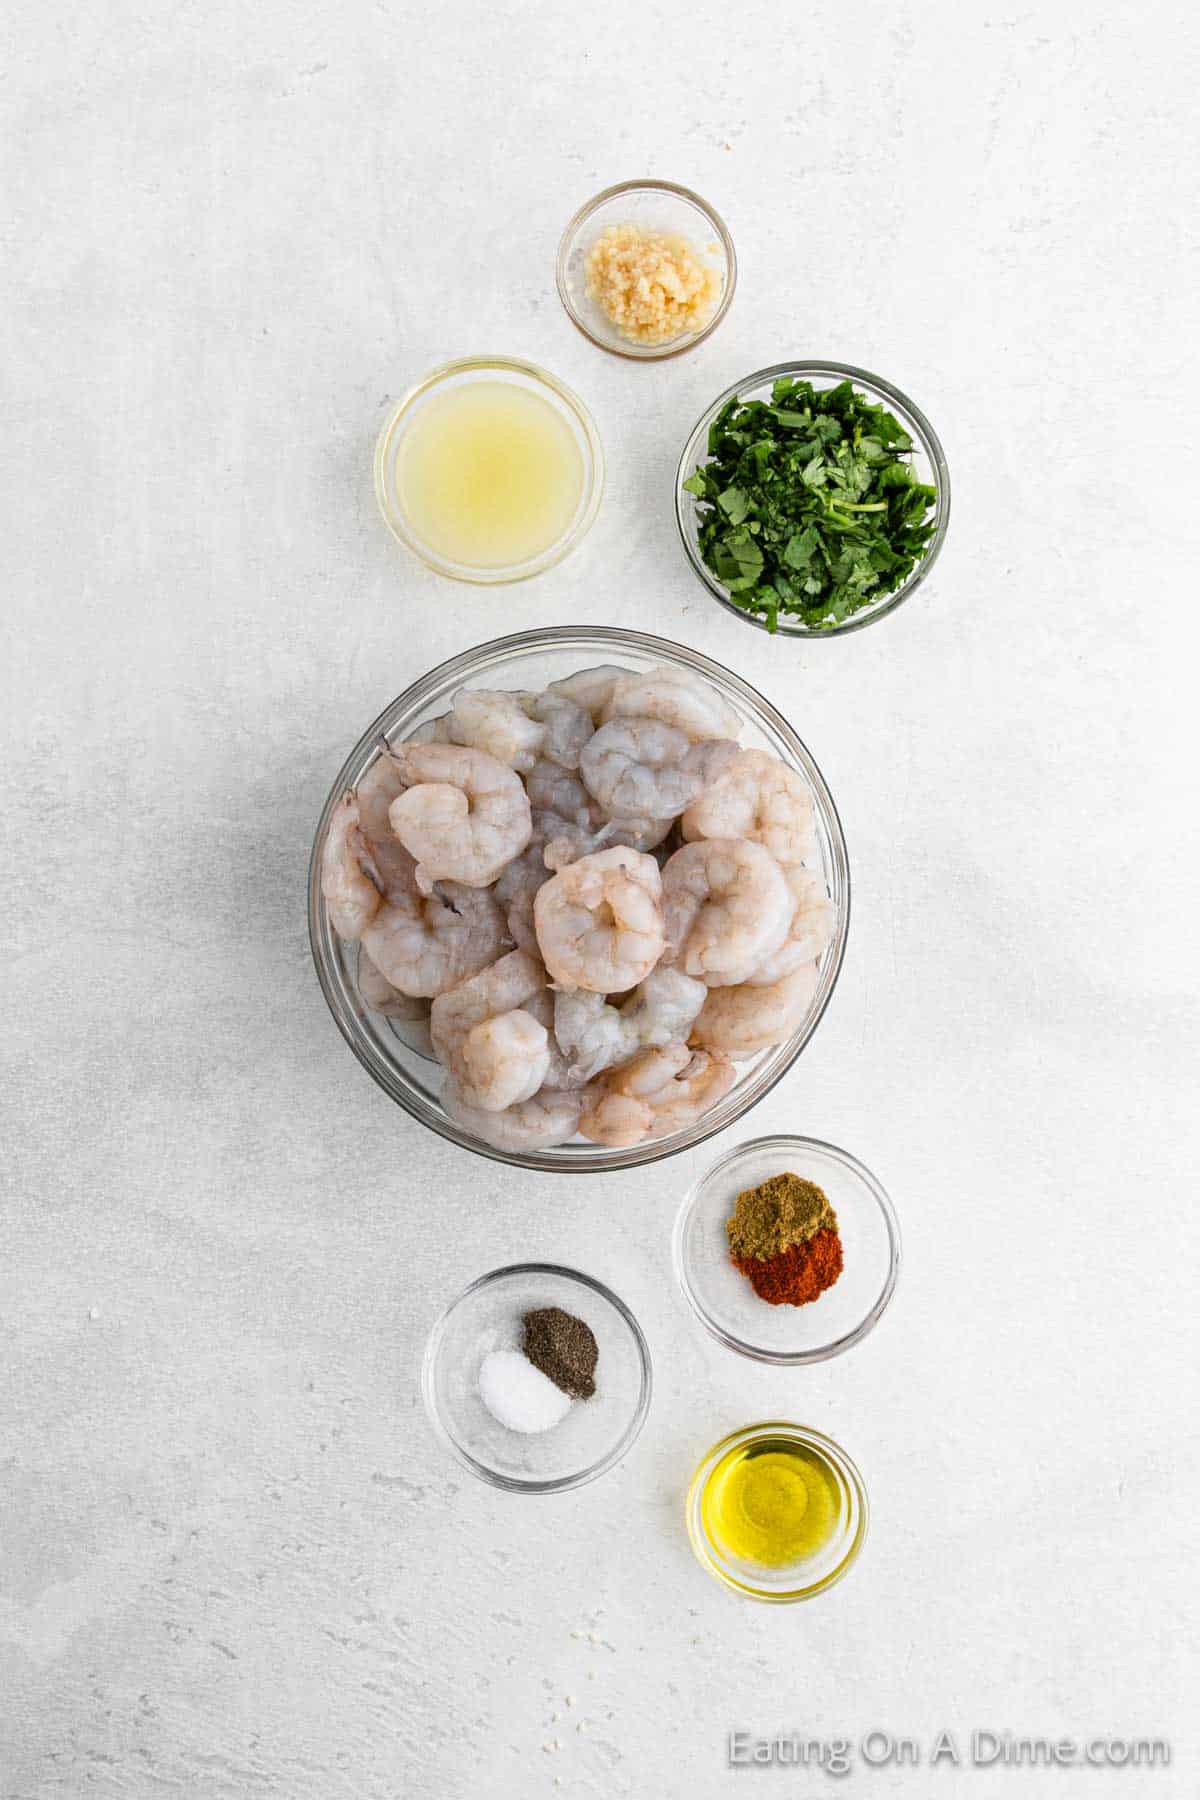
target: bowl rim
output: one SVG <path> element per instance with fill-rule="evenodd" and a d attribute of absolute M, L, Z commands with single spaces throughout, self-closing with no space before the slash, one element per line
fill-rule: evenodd
<path fill-rule="evenodd" d="M 951 509 L 950 473 L 941 442 L 924 412 L 901 390 L 875 373 L 848 363 L 810 359 L 786 361 L 758 369 L 727 388 L 701 414 L 685 440 L 675 474 L 675 517 L 679 537 L 689 566 L 712 598 L 738 619 L 773 636 L 797 638 L 812 641 L 840 637 L 861 630 L 894 612 L 927 579 L 940 555 L 948 529 Z M 819 628 L 779 620 L 775 633 L 770 633 L 765 621 L 739 608 L 690 543 L 685 522 L 685 505 L 689 516 L 697 503 L 683 486 L 698 458 L 697 447 L 722 407 L 742 393 L 783 376 L 803 378 L 815 375 L 831 376 L 867 386 L 909 416 L 932 467 L 936 493 L 934 534 L 926 551 L 905 583 L 874 607 L 865 608 L 835 626 Z"/>
<path fill-rule="evenodd" d="M 424 565 L 443 578 L 477 586 L 506 586 L 533 577 L 558 564 L 582 541 L 596 520 L 604 493 L 606 470 L 602 441 L 592 413 L 576 391 L 550 371 L 530 360 L 501 354 L 478 353 L 450 359 L 433 367 L 404 390 L 389 410 L 377 435 L 373 458 L 373 480 L 378 509 L 390 533 Z M 590 475 L 584 507 L 569 531 L 546 551 L 524 563 L 492 569 L 475 569 L 442 557 L 421 542 L 411 530 L 400 507 L 395 503 L 388 475 L 393 447 L 406 416 L 421 398 L 437 386 L 457 375 L 498 370 L 513 372 L 552 392 L 574 418 L 587 443 Z"/>
<path fill-rule="evenodd" d="M 786 1420 L 767 1419 L 733 1430 L 715 1443 L 701 1457 L 690 1480 L 685 1503 L 685 1520 L 692 1550 L 702 1567 L 730 1591 L 767 1604 L 793 1604 L 814 1598 L 842 1580 L 858 1558 L 869 1530 L 870 1508 L 866 1485 L 855 1461 L 839 1442 L 817 1428 Z M 853 1536 L 835 1567 L 817 1581 L 796 1590 L 771 1591 L 740 1580 L 718 1563 L 703 1527 L 702 1500 L 705 1486 L 726 1452 L 740 1441 L 751 1442 L 766 1434 L 790 1437 L 793 1441 L 817 1447 L 825 1459 L 835 1465 L 859 1503 L 859 1517 Z"/>
<path fill-rule="evenodd" d="M 640 1434 L 649 1411 L 653 1392 L 653 1368 L 648 1342 L 640 1324 L 627 1304 L 605 1282 L 567 1265 L 528 1260 L 504 1265 L 477 1276 L 453 1296 L 440 1312 L 428 1334 L 422 1359 L 420 1382 L 426 1414 L 437 1436 L 462 1465 L 488 1484 L 506 1491 L 535 1494 L 560 1492 L 586 1485 L 605 1473 L 630 1450 Z M 547 1480 L 522 1479 L 494 1470 L 470 1454 L 448 1429 L 437 1405 L 434 1390 L 434 1374 L 438 1357 L 451 1316 L 470 1296 L 500 1280 L 512 1276 L 550 1276 L 587 1287 L 611 1305 L 628 1326 L 637 1351 L 640 1371 L 639 1393 L 632 1416 L 616 1444 L 595 1463 L 574 1474 Z"/>
<path fill-rule="evenodd" d="M 684 185 L 651 177 L 641 177 L 622 181 L 600 190 L 581 205 L 568 221 L 560 238 L 556 259 L 555 280 L 559 298 L 570 321 L 590 343 L 608 353 L 634 362 L 661 361 L 685 353 L 709 337 L 729 310 L 737 284 L 737 257 L 732 237 L 720 213 L 698 193 Z M 592 330 L 574 305 L 566 278 L 566 267 L 572 243 L 580 230 L 600 207 L 625 194 L 646 191 L 665 193 L 695 205 L 710 222 L 721 244 L 726 263 L 724 289 L 713 314 L 700 331 L 670 340 L 662 346 L 641 346 L 609 341 Z"/>
<path fill-rule="evenodd" d="M 569 1174 L 608 1173 L 662 1160 L 691 1150 L 739 1120 L 774 1089 L 804 1051 L 823 1018 L 841 976 L 852 913 L 852 885 L 849 856 L 840 816 L 820 767 L 797 732 L 770 701 L 741 676 L 691 647 L 622 627 L 573 625 L 535 628 L 484 642 L 441 662 L 396 696 L 366 729 L 340 767 L 319 815 L 309 862 L 307 891 L 309 944 L 318 980 L 334 1022 L 355 1056 L 380 1088 L 412 1117 L 447 1140 L 489 1160 L 527 1169 Z M 356 778 L 365 752 L 382 738 L 398 710 L 418 707 L 442 686 L 473 673 L 484 656 L 494 661 L 524 649 L 566 647 L 575 642 L 582 648 L 600 645 L 632 649 L 658 660 L 662 653 L 723 684 L 763 715 L 798 760 L 826 812 L 834 863 L 845 894 L 831 960 L 821 978 L 825 992 L 771 1077 L 732 1117 L 708 1126 L 703 1118 L 671 1140 L 650 1140 L 621 1151 L 598 1147 L 567 1160 L 547 1151 L 509 1151 L 481 1143 L 439 1109 L 424 1109 L 381 1068 L 341 1006 L 339 992 L 326 963 L 324 936 L 330 934 L 320 879 L 320 861 L 326 833 L 339 798 Z M 719 1114 L 725 1100 L 711 1110 Z"/>
<path fill-rule="evenodd" d="M 777 1366 L 799 1366 L 827 1361 L 853 1348 L 874 1329 L 889 1306 L 897 1285 L 902 1261 L 902 1240 L 899 1221 L 893 1202 L 877 1177 L 853 1154 L 828 1141 L 796 1134 L 779 1133 L 745 1141 L 722 1154 L 692 1183 L 677 1211 L 672 1232 L 672 1261 L 676 1280 L 694 1315 L 709 1335 L 727 1348 L 754 1361 Z M 687 1227 L 706 1185 L 742 1155 L 778 1147 L 790 1152 L 815 1150 L 833 1158 L 857 1177 L 875 1201 L 883 1218 L 889 1249 L 888 1269 L 882 1288 L 857 1326 L 825 1344 L 800 1351 L 779 1350 L 749 1342 L 721 1324 L 704 1306 L 691 1281 L 684 1244 Z"/>

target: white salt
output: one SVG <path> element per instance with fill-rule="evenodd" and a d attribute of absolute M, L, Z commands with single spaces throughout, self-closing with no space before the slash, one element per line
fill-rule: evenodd
<path fill-rule="evenodd" d="M 523 1353 L 513 1350 L 497 1350 L 488 1354 L 481 1363 L 478 1380 L 480 1396 L 486 1408 L 499 1423 L 510 1430 L 527 1434 L 540 1433 L 553 1427 L 565 1417 L 572 1404 L 571 1398 L 527 1359 Z"/>

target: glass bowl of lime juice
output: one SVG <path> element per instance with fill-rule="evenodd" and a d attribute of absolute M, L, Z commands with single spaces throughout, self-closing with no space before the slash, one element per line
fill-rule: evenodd
<path fill-rule="evenodd" d="M 440 575 L 477 584 L 507 583 L 530 577 L 555 564 L 579 543 L 597 516 L 603 488 L 604 454 L 592 416 L 580 398 L 555 376 L 531 363 L 507 357 L 475 356 L 444 363 L 411 387 L 390 412 L 377 441 L 374 467 L 376 494 L 384 520 L 396 538 Z"/>

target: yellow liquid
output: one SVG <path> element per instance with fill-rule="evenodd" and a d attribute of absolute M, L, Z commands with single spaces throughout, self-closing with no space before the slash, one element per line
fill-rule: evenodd
<path fill-rule="evenodd" d="M 776 1439 L 731 1449 L 716 1466 L 705 1485 L 701 1505 L 704 1524 L 710 1538 L 726 1556 L 776 1569 L 814 1555 L 833 1537 L 841 1524 L 842 1504 L 840 1484 L 830 1465 L 810 1447 Z"/>
<path fill-rule="evenodd" d="M 503 568 L 532 560 L 558 542 L 575 519 L 584 487 L 584 457 L 568 422 L 551 403 L 532 390 L 499 380 L 477 380 L 431 392 L 417 408 L 396 452 L 395 479 L 399 504 L 414 533 L 441 558 L 479 570 Z"/>

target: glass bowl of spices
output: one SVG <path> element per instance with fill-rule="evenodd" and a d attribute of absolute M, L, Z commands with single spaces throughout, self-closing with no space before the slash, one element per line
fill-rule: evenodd
<path fill-rule="evenodd" d="M 943 545 L 950 517 L 950 478 L 943 447 L 927 418 L 898 388 L 860 368 L 829 362 L 784 362 L 752 373 L 721 393 L 700 417 L 682 450 L 676 477 L 676 521 L 687 560 L 706 590 L 731 613 L 775 635 L 827 638 L 855 631 L 893 612 L 930 574 Z"/>
<path fill-rule="evenodd" d="M 728 230 L 716 211 L 690 189 L 669 182 L 638 178 L 605 189 L 583 205 L 566 226 L 558 250 L 556 278 L 559 295 L 570 319 L 589 340 L 604 350 L 635 360 L 663 359 L 695 346 L 714 330 L 730 307 L 736 284 L 736 255 Z"/>
<path fill-rule="evenodd" d="M 690 1190 L 679 1209 L 673 1236 L 673 1264 L 684 1295 L 708 1332 L 729 1348 L 761 1362 L 789 1365 L 822 1361 L 847 1351 L 871 1331 L 889 1304 L 898 1277 L 901 1251 L 899 1227 L 892 1203 L 878 1180 L 848 1152 L 818 1140 L 782 1135 L 743 1143 L 719 1159 Z"/>
<path fill-rule="evenodd" d="M 473 356 L 447 362 L 428 373 L 402 396 L 386 419 L 377 442 L 374 463 L 375 492 L 383 519 L 395 537 L 433 570 L 446 577 L 482 585 L 513 582 L 538 574 L 564 558 L 589 530 L 599 510 L 604 482 L 604 454 L 593 418 L 581 399 L 554 375 L 532 363 L 500 356 Z"/>
<path fill-rule="evenodd" d="M 703 1458 L 692 1479 L 686 1502 L 686 1522 L 693 1549 L 700 1563 L 725 1585 L 748 1597 L 777 1604 L 811 1599 L 841 1580 L 858 1556 L 868 1528 L 868 1502 L 861 1474 L 845 1451 L 825 1434 L 803 1425 L 774 1421 L 746 1427 L 719 1441 Z"/>
<path fill-rule="evenodd" d="M 630 1310 L 607 1286 L 587 1275 L 558 1265 L 529 1263 L 499 1268 L 477 1279 L 451 1302 L 433 1328 L 425 1352 L 422 1381 L 425 1404 L 435 1430 L 459 1461 L 484 1481 L 513 1492 L 546 1493 L 582 1486 L 612 1467 L 630 1449 L 645 1422 L 651 1395 L 651 1363 L 646 1339 Z"/>

